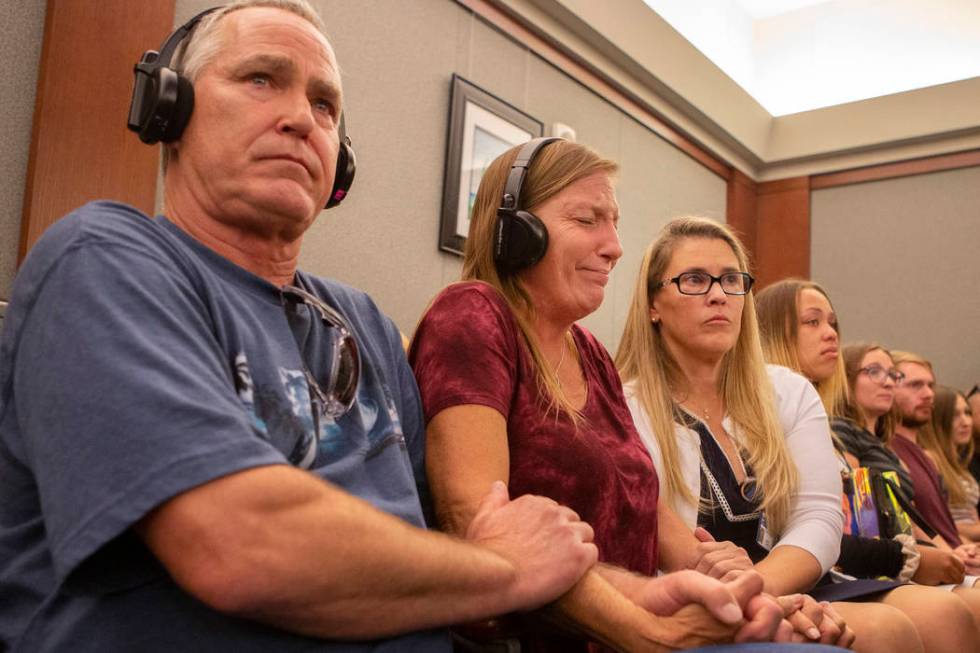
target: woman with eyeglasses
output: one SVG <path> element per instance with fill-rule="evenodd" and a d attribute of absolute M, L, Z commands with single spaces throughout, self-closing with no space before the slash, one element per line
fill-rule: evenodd
<path fill-rule="evenodd" d="M 589 640 L 624 651 L 686 648 L 732 637 L 751 640 L 790 639 L 793 630 L 781 618 L 796 608 L 793 598 L 781 604 L 759 594 L 763 579 L 753 572 L 724 583 L 689 570 L 656 578 L 659 555 L 658 533 L 665 516 L 658 511 L 659 485 L 656 472 L 633 424 L 612 359 L 598 340 L 576 322 L 599 308 L 610 273 L 622 253 L 617 231 L 619 211 L 612 180 L 618 166 L 583 146 L 559 139 L 539 139 L 501 154 L 485 171 L 474 203 L 461 281 L 444 289 L 429 306 L 414 335 L 410 354 L 427 418 L 426 468 L 440 524 L 449 532 L 464 533 L 488 485 L 503 479 L 513 497 L 527 493 L 547 496 L 571 508 L 593 528 L 601 562 L 547 612 L 550 617 L 573 628 L 562 632 L 547 627 L 539 615 L 519 620 L 514 634 L 524 651 L 595 651 Z M 730 591 L 752 597 L 743 607 L 729 603 L 726 616 L 706 602 L 705 608 L 727 621 L 741 610 L 747 619 L 738 626 L 716 623 L 696 604 L 706 596 L 721 597 Z M 687 543 L 693 549 L 698 542 L 688 530 Z"/>
<path fill-rule="evenodd" d="M 889 351 L 877 344 L 861 343 L 844 347 L 843 356 L 849 392 L 841 417 L 832 421 L 832 428 L 847 451 L 856 457 L 861 465 L 882 472 L 892 471 L 898 476 L 900 487 L 907 489 L 921 515 L 935 533 L 927 534 L 917 528 L 916 535 L 919 539 L 932 541 L 938 547 L 945 550 L 953 550 L 963 544 L 951 516 L 942 499 L 928 501 L 921 487 L 917 493 L 914 480 L 905 465 L 890 446 L 895 434 L 897 415 L 892 409 L 895 398 L 895 389 L 905 378 L 896 367 Z"/>
<path fill-rule="evenodd" d="M 841 539 L 840 484 L 825 411 L 815 390 L 807 380 L 784 368 L 764 365 L 746 257 L 742 245 L 724 225 L 700 218 L 684 218 L 670 222 L 645 254 L 616 360 L 635 422 L 657 466 L 666 505 L 672 507 L 687 528 L 705 529 L 715 541 L 730 540 L 738 549 L 727 552 L 730 570 L 739 563 L 739 555 L 765 577 L 768 591 L 778 594 L 809 591 L 837 559 Z M 857 635 L 857 650 L 919 649 L 922 644 L 908 616 L 886 604 L 837 602 L 830 607 L 812 604 L 842 616 Z M 661 528 L 661 552 L 666 568 L 683 563 L 684 553 L 671 546 L 672 531 Z M 694 562 L 700 568 L 711 567 L 711 559 Z"/>
<path fill-rule="evenodd" d="M 960 535 L 973 542 L 980 541 L 980 522 L 977 511 L 977 503 L 980 498 L 980 486 L 967 467 L 974 453 L 972 412 L 964 395 L 955 389 L 941 385 L 936 387 L 931 427 L 921 430 L 918 442 L 936 464 L 944 480 L 948 496 L 948 506 Z"/>
<path fill-rule="evenodd" d="M 878 470 L 895 471 L 905 477 L 904 487 L 910 487 L 910 479 L 898 463 L 898 458 L 876 438 L 841 415 L 848 409 L 848 373 L 839 347 L 840 330 L 837 314 L 827 292 L 816 282 L 798 279 L 786 279 L 767 286 L 757 296 L 756 303 L 763 349 L 768 361 L 797 371 L 815 386 L 826 410 L 852 451 L 858 451 L 864 461 L 881 459 Z M 890 577 L 928 585 L 962 582 L 964 566 L 952 552 L 918 544 L 911 535 L 899 535 L 894 539 L 868 538 L 847 534 L 841 540 L 841 555 L 836 564 L 844 573 L 860 578 Z M 980 644 L 969 608 L 961 598 L 939 588 L 908 585 L 870 597 L 900 609 L 912 620 L 927 651 L 950 651 L 969 650 Z M 862 382 L 858 389 L 870 402 L 876 415 L 887 414 L 894 396 L 894 385 L 901 382 L 904 375 L 893 367 L 885 351 L 874 349 L 859 372 L 876 385 L 872 388 Z M 862 464 L 837 438 L 837 447 L 842 474 L 850 479 L 852 469 Z"/>

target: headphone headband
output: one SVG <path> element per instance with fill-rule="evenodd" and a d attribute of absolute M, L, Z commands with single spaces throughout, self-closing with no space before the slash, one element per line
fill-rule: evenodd
<path fill-rule="evenodd" d="M 204 17 L 224 7 L 217 6 L 205 10 L 194 16 L 171 34 L 160 50 L 156 63 L 157 67 L 169 67 L 178 46 Z"/>
<path fill-rule="evenodd" d="M 520 196 L 523 189 L 524 182 L 532 162 L 539 152 L 549 143 L 563 139 L 559 137 L 539 137 L 528 141 L 519 151 L 511 167 L 505 186 L 500 209 L 506 210 L 517 210 L 521 208 L 520 201 Z"/>

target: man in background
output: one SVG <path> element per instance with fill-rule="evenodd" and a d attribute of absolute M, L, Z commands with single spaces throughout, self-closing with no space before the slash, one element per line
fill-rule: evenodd
<path fill-rule="evenodd" d="M 893 351 L 892 355 L 897 369 L 904 374 L 904 381 L 895 388 L 895 409 L 898 413 L 899 421 L 890 445 L 909 470 L 913 482 L 916 507 L 944 541 L 965 563 L 967 573 L 974 576 L 980 574 L 980 553 L 973 544 L 964 544 L 957 530 L 942 490 L 942 482 L 935 464 L 917 442 L 919 430 L 931 422 L 936 382 L 931 363 L 920 355 L 903 351 Z"/>

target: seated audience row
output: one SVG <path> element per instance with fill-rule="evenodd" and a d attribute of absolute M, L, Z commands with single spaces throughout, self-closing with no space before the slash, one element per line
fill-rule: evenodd
<path fill-rule="evenodd" d="M 339 129 L 343 98 L 337 62 L 320 19 L 305 0 L 242 0 L 195 17 L 160 49 L 167 60 L 184 38 L 179 87 L 194 94 L 171 121 L 134 106 L 144 141 L 166 141 L 165 214 L 154 219 L 114 202 L 87 204 L 48 230 L 17 275 L 0 355 L 0 650 L 208 650 L 449 651 L 447 627 L 513 614 L 511 632 L 523 651 L 660 651 L 738 641 L 729 651 L 794 651 L 798 642 L 834 644 L 869 652 L 978 650 L 975 589 L 947 592 L 904 582 L 917 571 L 904 565 L 893 583 L 831 578 L 843 538 L 842 487 L 828 422 L 844 396 L 836 328 L 810 342 L 810 331 L 796 331 L 799 365 L 765 366 L 746 252 L 728 228 L 700 218 L 673 220 L 647 252 L 616 361 L 577 321 L 600 308 L 610 273 L 621 256 L 613 162 L 562 138 L 537 139 L 500 155 L 480 181 L 461 282 L 442 291 L 422 317 L 406 362 L 397 329 L 362 292 L 296 269 L 303 235 L 323 209 L 342 201 L 352 180 L 353 154 Z M 954 574 L 980 565 L 943 510 L 935 464 L 913 442 L 931 416 L 932 381 L 912 358 L 894 363 L 920 397 L 882 442 L 910 441 L 893 465 Z M 834 368 L 836 386 L 807 370 L 811 355 Z M 443 534 L 426 528 L 430 494 Z M 148 59 L 137 74 L 163 75 Z"/>
<path fill-rule="evenodd" d="M 428 308 L 417 329 L 410 356 L 422 393 L 428 424 L 428 467 L 438 513 L 447 529 L 464 533 L 479 503 L 479 490 L 495 478 L 568 504 L 594 526 L 601 561 L 647 575 L 653 563 L 668 571 L 688 566 L 728 579 L 757 568 L 768 591 L 784 596 L 812 589 L 838 557 L 841 537 L 841 480 L 832 449 L 828 417 L 811 383 L 781 367 L 765 368 L 750 293 L 752 281 L 741 245 L 726 228 L 706 219 L 672 221 L 646 254 L 618 356 L 632 418 L 623 415 L 622 389 L 603 347 L 575 322 L 599 308 L 608 276 L 622 252 L 614 226 L 618 215 L 609 167 L 581 146 L 547 138 L 504 154 L 488 168 L 475 201 L 462 282 L 449 287 Z M 825 641 L 849 644 L 854 634 L 841 615 L 856 623 L 858 650 L 884 650 L 900 646 L 947 652 L 979 641 L 968 609 L 957 597 L 927 588 L 875 582 L 830 583 L 821 588 L 831 597 L 882 598 L 879 604 L 837 602 L 831 607 L 803 596 L 800 610 L 785 610 L 801 637 L 817 622 L 815 633 Z M 584 581 L 558 604 L 565 616 L 579 616 L 578 626 L 594 634 L 602 633 L 602 607 L 637 599 L 637 579 L 624 583 L 622 573 L 607 567 Z M 504 259 L 517 218 L 521 229 L 548 235 L 547 242 L 514 263 Z M 633 422 L 654 458 L 663 495 L 657 507 L 641 504 L 653 478 L 638 451 Z M 523 637 L 545 648 L 570 645 L 532 626 Z M 513 216 L 501 204 L 522 192 L 528 210 Z M 951 625 L 939 632 L 935 618 L 946 611 Z M 527 176 L 517 193 L 511 186 L 514 173 Z M 655 531 L 639 532 L 639 525 L 655 522 Z"/>
<path fill-rule="evenodd" d="M 529 493 L 549 497 L 571 508 L 594 528 L 600 563 L 554 606 L 559 616 L 571 621 L 595 639 L 621 650 L 640 650 L 643 643 L 660 642 L 680 649 L 717 640 L 724 632 L 704 612 L 671 604 L 669 584 L 683 581 L 691 571 L 654 580 L 663 543 L 664 514 L 658 511 L 659 483 L 649 457 L 634 428 L 612 360 L 600 343 L 575 322 L 599 308 L 609 273 L 622 254 L 616 228 L 619 213 L 612 182 L 616 166 L 586 148 L 560 139 L 539 139 L 501 155 L 484 173 L 474 205 L 461 282 L 450 286 L 433 301 L 416 330 L 410 354 L 427 418 L 427 469 L 440 524 L 452 533 L 466 534 L 486 487 L 496 480 L 504 480 L 514 496 Z M 585 651 L 586 641 L 533 622 L 519 633 L 523 651 Z M 745 606 L 750 620 L 739 637 L 765 639 L 772 635 L 758 628 L 766 615 L 784 616 L 777 603 L 759 595 Z M 764 583 L 759 575 L 748 573 L 726 583 L 736 595 L 748 584 L 756 595 Z M 514 215 L 498 209 L 509 193 L 520 213 Z M 527 244 L 528 235 L 526 222 L 547 238 Z M 705 587 L 721 582 L 702 577 Z M 687 547 L 698 544 L 689 531 Z M 513 175 L 527 175 L 515 186 Z"/>

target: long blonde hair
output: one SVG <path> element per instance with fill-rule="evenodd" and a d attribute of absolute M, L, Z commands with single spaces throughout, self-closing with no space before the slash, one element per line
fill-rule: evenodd
<path fill-rule="evenodd" d="M 748 271 L 748 257 L 742 245 L 728 227 L 704 218 L 688 217 L 673 220 L 664 227 L 659 237 L 648 247 L 641 265 L 624 331 L 615 360 L 624 382 L 634 382 L 634 391 L 647 416 L 661 450 L 664 472 L 661 482 L 667 500 L 699 504 L 699 500 L 685 482 L 680 470 L 678 446 L 675 439 L 674 408 L 671 391 L 685 384 L 686 376 L 671 354 L 660 332 L 659 326 L 652 323 L 650 317 L 651 300 L 664 276 L 678 242 L 691 238 L 723 240 L 733 249 L 741 272 Z M 789 455 L 775 408 L 775 395 L 767 374 L 760 344 L 756 315 L 751 292 L 745 298 L 739 335 L 733 349 L 726 353 L 722 362 L 719 389 L 732 422 L 738 425 L 740 441 L 748 455 L 748 462 L 756 474 L 762 507 L 775 534 L 781 533 L 787 522 L 798 485 L 798 472 Z"/>
<path fill-rule="evenodd" d="M 577 424 L 581 417 L 563 391 L 555 372 L 543 356 L 534 329 L 534 305 L 522 282 L 522 274 L 501 274 L 494 261 L 494 230 L 508 175 L 522 145 L 518 145 L 498 156 L 484 172 L 473 206 L 461 277 L 461 281 L 480 280 L 498 289 L 512 311 L 533 360 L 537 383 L 542 396 L 550 401 L 547 412 L 565 413 Z M 522 208 L 531 211 L 576 181 L 597 173 L 613 175 L 618 171 L 618 164 L 602 157 L 588 147 L 565 140 L 559 140 L 548 144 L 535 155 L 521 190 Z"/>
<path fill-rule="evenodd" d="M 959 479 L 968 479 L 972 477 L 954 440 L 952 431 L 957 397 L 963 395 L 958 391 L 946 386 L 938 385 L 935 390 L 935 398 L 931 422 L 923 427 L 917 435 L 917 442 L 925 449 L 931 452 L 946 483 L 950 504 L 964 504 L 970 502 Z M 967 463 L 972 457 L 973 451 L 972 433 L 968 453 Z"/>
<path fill-rule="evenodd" d="M 786 367 L 803 374 L 798 352 L 799 312 L 799 300 L 803 290 L 812 289 L 824 296 L 833 310 L 833 305 L 826 291 L 818 284 L 812 281 L 794 278 L 779 281 L 760 291 L 756 298 L 756 306 L 763 351 L 768 362 Z M 829 417 L 841 416 L 847 399 L 847 385 L 843 359 L 839 355 L 834 372 L 829 378 L 822 380 L 811 380 L 819 394 Z M 839 325 L 833 327 L 840 337 Z"/>

